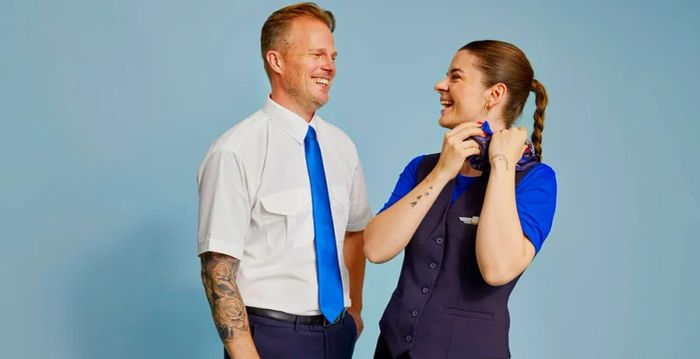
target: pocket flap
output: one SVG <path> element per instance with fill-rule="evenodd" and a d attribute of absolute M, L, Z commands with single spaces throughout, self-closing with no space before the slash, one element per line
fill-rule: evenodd
<path fill-rule="evenodd" d="M 443 313 L 447 315 L 463 317 L 469 318 L 489 320 L 493 320 L 493 314 L 489 313 L 475 311 L 458 308 L 451 308 L 447 307 L 443 309 Z"/>
<path fill-rule="evenodd" d="M 300 187 L 265 195 L 261 200 L 262 205 L 267 211 L 278 214 L 287 215 L 293 215 L 305 209 L 310 207 L 311 197 L 309 188 L 304 187 Z"/>

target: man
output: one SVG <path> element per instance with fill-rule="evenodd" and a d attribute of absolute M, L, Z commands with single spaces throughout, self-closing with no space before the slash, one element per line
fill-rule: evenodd
<path fill-rule="evenodd" d="M 225 347 L 225 358 L 351 358 L 355 341 L 361 330 L 362 285 L 365 265 L 362 231 L 371 217 L 362 170 L 354 144 L 343 132 L 320 118 L 314 112 L 327 102 L 335 73 L 336 50 L 332 33 L 335 25 L 333 15 L 312 3 L 301 3 L 277 10 L 267 20 L 262 28 L 261 47 L 265 67 L 271 86 L 271 93 L 261 109 L 229 130 L 213 143 L 200 167 L 198 175 L 200 206 L 198 249 L 202 265 L 202 278 L 214 321 Z"/>

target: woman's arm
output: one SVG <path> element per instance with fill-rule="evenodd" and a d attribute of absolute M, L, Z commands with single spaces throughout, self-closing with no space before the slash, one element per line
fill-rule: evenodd
<path fill-rule="evenodd" d="M 387 209 L 376 216 L 370 221 L 365 230 L 365 237 L 364 252 L 370 262 L 377 263 L 382 263 L 391 259 L 404 249 L 410 240 L 421 221 L 434 202 L 437 196 L 451 179 L 455 177 L 463 165 L 466 158 L 479 152 L 478 145 L 472 140 L 465 141 L 469 136 L 484 135 L 479 125 L 475 123 L 463 123 L 446 133 L 444 137 L 441 155 L 435 168 L 429 173 L 427 177 L 400 200 Z"/>
<path fill-rule="evenodd" d="M 489 145 L 489 154 L 491 166 L 487 188 L 477 230 L 476 253 L 478 265 L 483 278 L 489 285 L 496 286 L 506 284 L 522 273 L 534 258 L 535 248 L 523 233 L 521 226 L 516 204 L 515 187 L 515 166 L 522 154 L 526 134 L 526 130 L 518 128 L 511 128 L 494 134 Z"/>
<path fill-rule="evenodd" d="M 364 251 L 369 261 L 375 263 L 382 263 L 391 259 L 404 249 L 423 218 L 434 202 L 437 196 L 450 179 L 433 170 L 426 178 L 400 200 L 384 211 L 375 216 L 368 224 L 365 230 L 365 240 Z"/>

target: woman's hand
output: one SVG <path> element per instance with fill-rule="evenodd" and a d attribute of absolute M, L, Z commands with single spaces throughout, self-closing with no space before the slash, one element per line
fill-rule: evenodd
<path fill-rule="evenodd" d="M 447 183 L 455 177 L 464 164 L 467 157 L 481 153 L 477 143 L 473 140 L 465 141 L 470 136 L 484 136 L 480 123 L 473 122 L 460 124 L 445 134 L 441 153 L 438 162 L 433 170 L 405 196 L 388 208 L 371 219 L 364 231 L 364 252 L 368 260 L 374 263 L 383 263 L 395 257 L 407 246 L 419 225 Z"/>
<path fill-rule="evenodd" d="M 485 136 L 480 124 L 475 122 L 466 122 L 457 126 L 445 134 L 443 142 L 441 154 L 435 169 L 437 175 L 449 180 L 455 177 L 462 167 L 468 156 L 477 155 L 481 152 L 478 145 L 474 140 L 464 140 L 473 136 Z"/>
<path fill-rule="evenodd" d="M 523 128 L 510 127 L 512 128 L 502 130 L 492 135 L 489 146 L 489 159 L 492 169 L 498 162 L 505 162 L 506 168 L 507 170 L 514 169 L 514 167 L 521 158 L 525 148 L 527 147 L 525 143 L 527 136 L 527 130 Z"/>

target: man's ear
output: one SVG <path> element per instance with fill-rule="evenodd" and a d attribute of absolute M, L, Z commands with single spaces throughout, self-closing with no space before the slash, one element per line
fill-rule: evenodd
<path fill-rule="evenodd" d="M 269 67 L 272 71 L 276 73 L 281 74 L 284 65 L 284 61 L 280 52 L 276 50 L 268 50 L 265 57 Z"/>

